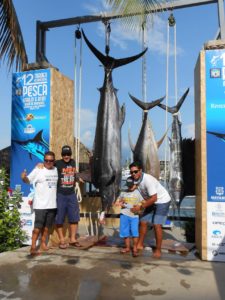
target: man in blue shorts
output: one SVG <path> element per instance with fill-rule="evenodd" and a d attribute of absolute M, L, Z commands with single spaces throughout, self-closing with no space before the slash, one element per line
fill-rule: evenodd
<path fill-rule="evenodd" d="M 55 165 L 58 171 L 57 201 L 57 208 L 56 223 L 58 236 L 60 241 L 59 248 L 66 249 L 68 245 L 65 242 L 65 238 L 63 232 L 63 224 L 67 215 L 68 219 L 69 225 L 70 240 L 69 244 L 70 246 L 79 247 L 81 246 L 77 240 L 76 237 L 78 227 L 78 223 L 80 219 L 79 212 L 79 206 L 77 198 L 75 192 L 75 184 L 77 180 L 83 182 L 82 180 L 77 178 L 76 175 L 75 161 L 71 158 L 72 154 L 71 147 L 67 145 L 63 146 L 61 151 L 62 159 L 55 162 Z"/>
<path fill-rule="evenodd" d="M 171 199 L 169 194 L 156 178 L 146 173 L 142 172 L 142 165 L 138 162 L 134 162 L 129 166 L 130 170 L 130 173 L 141 194 L 145 201 L 141 206 L 135 206 L 130 210 L 133 212 L 138 212 L 144 208 L 144 211 L 140 218 L 139 240 L 137 248 L 140 250 L 143 249 L 144 239 L 147 232 L 147 224 L 149 223 L 153 224 L 154 232 L 155 232 L 156 246 L 153 253 L 154 258 L 161 258 L 161 249 L 163 233 L 162 226 L 166 221 Z"/>

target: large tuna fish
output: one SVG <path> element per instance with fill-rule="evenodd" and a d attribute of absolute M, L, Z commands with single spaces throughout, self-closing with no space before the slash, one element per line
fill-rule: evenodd
<path fill-rule="evenodd" d="M 171 138 L 169 139 L 170 151 L 170 164 L 168 188 L 171 196 L 173 211 L 177 207 L 179 213 L 181 203 L 184 197 L 184 184 L 183 179 L 182 160 L 181 141 L 182 143 L 181 128 L 181 123 L 179 119 L 178 112 L 186 97 L 189 91 L 188 88 L 182 97 L 181 97 L 176 106 L 172 107 L 167 107 L 166 105 L 160 104 L 158 106 L 166 110 L 173 115 L 172 127 L 171 132 Z"/>
<path fill-rule="evenodd" d="M 151 102 L 143 102 L 129 94 L 132 100 L 141 108 L 142 108 L 144 113 L 143 118 L 142 126 L 139 135 L 138 139 L 134 148 L 133 144 L 130 142 L 131 149 L 133 153 L 133 157 L 134 161 L 140 161 L 142 165 L 144 172 L 150 174 L 159 180 L 160 172 L 160 162 L 158 156 L 158 148 L 161 144 L 165 136 L 157 143 L 155 139 L 151 124 L 148 118 L 148 111 L 160 103 L 165 97 L 159 99 Z"/>
<path fill-rule="evenodd" d="M 108 211 L 112 203 L 118 195 L 121 182 L 121 129 L 125 116 L 125 107 L 120 108 L 116 93 L 118 91 L 113 87 L 112 73 L 113 69 L 127 64 L 134 61 L 142 56 L 147 50 L 147 49 L 138 55 L 122 59 L 116 59 L 107 55 L 105 56 L 94 47 L 88 40 L 83 31 L 82 32 L 83 36 L 89 48 L 100 61 L 103 64 L 105 73 L 104 82 L 102 88 L 100 88 L 100 100 L 98 108 L 97 120 L 92 161 L 92 180 L 95 187 L 99 189 L 102 201 L 102 207 L 103 211 Z"/>

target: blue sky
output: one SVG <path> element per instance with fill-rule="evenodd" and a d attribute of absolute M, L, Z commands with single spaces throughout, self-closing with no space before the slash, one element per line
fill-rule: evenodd
<path fill-rule="evenodd" d="M 176 19 L 177 29 L 177 69 L 178 99 L 189 86 L 190 92 L 181 109 L 182 131 L 182 137 L 194 137 L 194 70 L 198 55 L 205 42 L 213 40 L 218 28 L 217 5 L 212 4 L 202 6 L 177 10 L 173 12 Z M 64 0 L 40 0 L 36 1 L 24 0 L 13 0 L 22 30 L 30 64 L 35 61 L 36 37 L 36 20 L 47 21 L 94 14 L 106 11 L 103 0 Z M 141 64 L 140 60 L 113 71 L 114 87 L 118 89 L 118 98 L 121 105 L 125 102 L 126 108 L 126 115 L 125 122 L 122 128 L 122 146 L 124 157 L 129 157 L 128 129 L 130 126 L 133 143 L 135 143 L 141 127 L 142 117 L 141 109 L 135 105 L 128 96 L 128 92 L 140 99 L 142 99 Z M 81 140 L 87 147 L 92 148 L 94 136 L 97 110 L 99 99 L 99 92 L 97 88 L 101 87 L 103 83 L 104 73 L 101 65 L 83 42 L 82 68 L 83 72 L 82 83 Z M 147 71 L 147 102 L 151 101 L 166 95 L 166 60 L 167 38 L 167 19 L 170 12 L 164 12 L 154 17 L 154 24 L 148 34 Z M 78 26 L 68 26 L 52 29 L 47 32 L 47 48 L 46 55 L 51 64 L 58 68 L 60 72 L 74 80 L 74 32 Z M 8 71 L 3 62 L 0 69 L 0 80 L 1 84 L 0 95 L 0 138 L 0 149 L 10 145 L 11 133 L 11 79 L 12 73 Z M 111 25 L 110 55 L 119 58 L 125 57 L 139 53 L 142 48 L 139 33 L 125 31 L 118 20 L 112 20 Z M 90 40 L 103 54 L 105 47 L 104 25 L 100 22 L 80 25 Z M 157 107 L 149 112 L 149 116 L 157 141 L 161 138 L 165 131 L 165 112 Z M 175 103 L 174 94 L 174 67 L 173 45 L 170 47 L 169 74 L 169 105 L 173 107 Z M 161 145 L 160 156 L 163 157 L 164 145 Z M 173 31 L 171 30 L 170 39 L 173 44 Z M 169 115 L 168 125 L 172 120 Z"/>

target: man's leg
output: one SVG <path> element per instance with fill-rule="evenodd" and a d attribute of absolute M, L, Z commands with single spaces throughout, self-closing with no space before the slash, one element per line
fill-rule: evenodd
<path fill-rule="evenodd" d="M 137 249 L 139 250 L 143 250 L 144 246 L 144 240 L 147 233 L 148 225 L 148 223 L 147 222 L 141 221 L 139 227 L 139 237 L 137 245 Z"/>
<path fill-rule="evenodd" d="M 44 227 L 43 229 L 42 227 L 41 234 L 42 232 L 41 241 L 41 249 L 45 251 L 49 250 L 49 248 L 48 248 L 46 243 L 48 236 L 48 231 L 49 231 L 48 227 Z"/>
<path fill-rule="evenodd" d="M 35 255 L 39 253 L 36 249 L 36 243 L 38 239 L 39 235 L 41 231 L 41 229 L 39 228 L 34 228 L 32 232 L 32 245 L 31 243 L 30 253 L 31 255 Z"/>
<path fill-rule="evenodd" d="M 62 245 L 65 244 L 65 240 L 63 232 L 63 224 L 58 224 L 56 225 L 58 237 L 60 241 L 61 246 Z"/>
<path fill-rule="evenodd" d="M 68 220 L 70 224 L 70 244 L 74 244 L 72 245 L 78 247 L 80 246 L 77 240 L 78 223 L 80 219 L 79 210 L 79 206 L 77 198 L 75 193 L 71 195 L 68 195 L 68 211 L 67 209 L 68 215 Z"/>
<path fill-rule="evenodd" d="M 160 224 L 154 224 L 154 228 L 156 241 L 156 247 L 153 253 L 153 257 L 156 258 L 160 258 L 161 256 L 161 250 L 163 234 L 162 225 Z"/>
<path fill-rule="evenodd" d="M 77 241 L 76 237 L 77 235 L 78 226 L 78 222 L 74 222 L 76 223 L 70 223 L 70 243 L 76 243 Z"/>

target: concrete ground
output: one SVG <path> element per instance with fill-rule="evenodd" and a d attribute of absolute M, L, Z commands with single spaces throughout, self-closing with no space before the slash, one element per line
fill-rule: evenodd
<path fill-rule="evenodd" d="M 24 247 L 15 251 L 0 253 L 0 299 L 51 300 L 63 299 L 70 300 L 79 299 L 83 300 L 104 299 L 126 299 L 133 299 L 142 300 L 147 299 L 156 300 L 179 300 L 194 299 L 198 300 L 225 299 L 225 286 L 224 281 L 225 263 L 205 262 L 197 258 L 193 249 L 185 256 L 175 253 L 171 254 L 164 250 L 161 260 L 151 259 L 151 248 L 145 249 L 140 257 L 134 258 L 129 254 L 120 255 L 118 247 L 109 247 L 95 246 L 87 250 L 79 250 L 75 248 L 69 248 L 62 250 L 57 247 L 49 250 L 41 255 L 33 258 L 29 257 L 29 247 Z M 165 232 L 166 238 L 177 234 L 176 230 Z"/>

